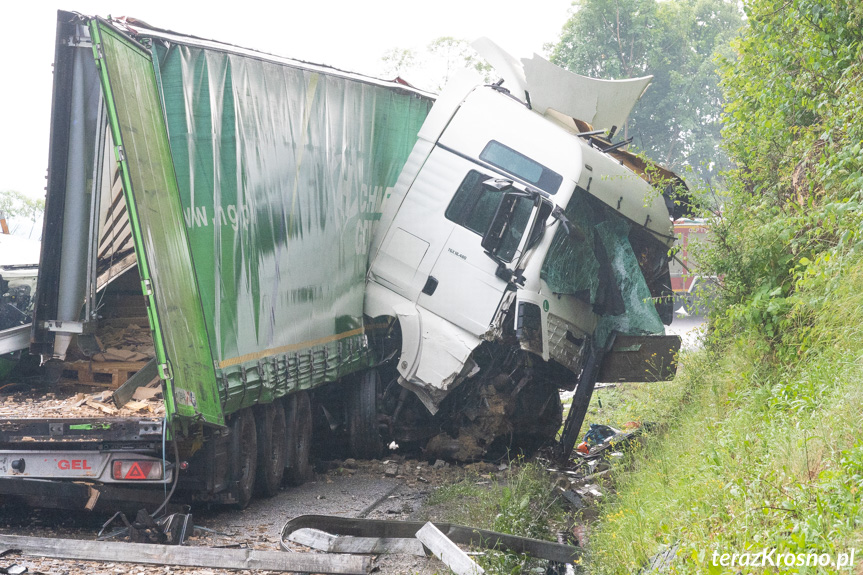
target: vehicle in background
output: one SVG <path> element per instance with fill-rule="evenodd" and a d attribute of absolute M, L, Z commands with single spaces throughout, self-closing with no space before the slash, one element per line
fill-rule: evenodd
<path fill-rule="evenodd" d="M 31 328 L 33 305 L 37 278 L 40 242 L 4 232 L 0 234 L 0 381 L 4 380 L 18 363 L 28 347 Z"/>
<path fill-rule="evenodd" d="M 705 219 L 680 218 L 674 221 L 674 232 L 677 239 L 678 250 L 670 265 L 672 287 L 675 297 L 675 308 L 682 307 L 688 313 L 703 313 L 704 305 L 709 299 L 713 283 L 713 279 L 703 276 L 699 271 L 695 256 L 700 248 L 699 245 L 709 240 L 709 225 Z"/>

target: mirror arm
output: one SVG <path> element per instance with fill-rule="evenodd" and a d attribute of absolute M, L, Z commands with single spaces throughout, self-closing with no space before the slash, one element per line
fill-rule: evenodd
<path fill-rule="evenodd" d="M 560 206 L 555 206 L 552 211 L 551 216 L 560 221 L 560 222 L 568 236 L 579 241 L 585 241 L 586 237 L 580 229 L 573 225 L 571 221 L 565 216 L 564 211 Z"/>

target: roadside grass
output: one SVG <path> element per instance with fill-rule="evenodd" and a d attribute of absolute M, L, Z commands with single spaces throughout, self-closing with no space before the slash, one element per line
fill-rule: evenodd
<path fill-rule="evenodd" d="M 598 408 L 589 416 L 596 422 L 614 424 L 628 419 L 657 421 L 663 424 L 661 435 L 632 456 L 629 465 L 615 473 L 615 490 L 605 499 L 591 531 L 585 573 L 638 573 L 653 555 L 672 546 L 677 548 L 669 573 L 721 573 L 752 572 L 748 565 L 713 565 L 713 559 L 727 553 L 747 554 L 745 562 L 762 550 L 805 555 L 809 565 L 767 567 L 767 572 L 800 573 L 849 573 L 850 569 L 833 566 L 812 566 L 809 558 L 826 553 L 833 557 L 863 547 L 863 344 L 863 309 L 859 294 L 863 292 L 863 263 L 846 270 L 846 279 L 810 317 L 816 343 L 800 353 L 797 361 L 783 364 L 766 357 L 761 346 L 751 344 L 756 334 L 740 333 L 735 339 L 681 355 L 681 371 L 674 382 L 625 386 L 626 400 L 612 409 Z M 855 573 L 863 572 L 858 560 Z"/>
<path fill-rule="evenodd" d="M 691 394 L 693 382 L 680 376 L 688 369 L 704 369 L 696 363 L 700 360 L 695 356 L 687 356 L 684 364 L 679 367 L 678 375 L 674 380 L 666 382 L 625 382 L 595 389 L 580 434 L 579 440 L 586 433 L 591 423 L 608 425 L 617 429 L 622 429 L 632 424 L 657 423 L 660 428 L 679 411 L 681 406 Z M 565 420 L 572 402 L 570 397 L 563 401 L 563 419 Z"/>
<path fill-rule="evenodd" d="M 557 542 L 556 533 L 564 528 L 564 510 L 555 493 L 553 480 L 543 467 L 520 458 L 513 461 L 503 477 L 488 479 L 484 476 L 468 475 L 461 481 L 440 487 L 431 494 L 426 504 L 426 509 L 436 515 L 436 519 L 504 533 Z M 544 562 L 515 554 L 487 551 L 482 555 L 474 558 L 487 573 L 494 574 L 529 573 L 545 573 Z"/>
<path fill-rule="evenodd" d="M 627 452 L 624 464 L 615 467 L 613 487 L 600 501 L 597 516 L 589 525 L 587 553 L 581 565 L 583 573 L 598 574 L 642 573 L 650 558 L 671 547 L 675 556 L 664 573 L 863 573 L 863 337 L 863 262 L 846 265 L 842 284 L 808 313 L 811 341 L 794 362 L 781 362 L 767 354 L 756 333 L 739 332 L 724 341 L 709 341 L 704 349 L 682 353 L 678 375 L 672 382 L 625 384 L 596 390 L 584 428 L 592 422 L 622 428 L 629 422 L 657 422 L 646 442 Z M 552 502 L 550 478 L 538 465 L 515 463 L 504 479 L 493 481 L 477 476 L 439 489 L 428 502 L 433 505 L 448 504 L 453 511 L 446 520 L 527 536 L 550 539 L 564 512 Z M 488 573 L 541 572 L 541 566 L 510 555 L 489 554 L 479 560 Z M 724 554 L 738 553 L 746 564 L 766 550 L 779 565 L 713 565 Z M 833 560 L 857 550 L 854 566 L 812 565 L 826 554 Z M 781 563 L 788 553 L 795 565 Z"/>

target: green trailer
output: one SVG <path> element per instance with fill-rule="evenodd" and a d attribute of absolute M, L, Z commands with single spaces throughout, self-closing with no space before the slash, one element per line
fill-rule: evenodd
<path fill-rule="evenodd" d="M 285 472 L 296 482 L 307 476 L 313 405 L 308 391 L 337 382 L 352 387 L 347 400 L 363 404 L 362 389 L 374 391 L 374 357 L 363 320 L 364 285 L 372 230 L 381 214 L 381 202 L 395 183 L 434 100 L 429 95 L 397 82 L 388 82 L 159 30 L 133 21 L 113 22 L 60 11 L 58 17 L 48 194 L 31 351 L 42 356 L 48 374 L 61 375 L 70 356 L 93 357 L 102 350 L 100 330 L 105 325 L 144 316 L 153 338 L 153 359 L 123 386 L 144 384 L 154 372 L 161 381 L 166 413 L 162 420 L 5 420 L 0 423 L 0 449 L 22 462 L 3 474 L 0 491 L 36 497 L 62 488 L 65 502 L 82 506 L 88 499 L 70 485 L 87 483 L 108 501 L 150 491 L 140 488 L 174 483 L 182 466 L 178 488 L 198 499 L 247 505 L 256 480 L 263 494 L 275 493 Z M 360 447 L 372 419 L 354 430 L 354 445 Z M 57 461 L 79 461 L 78 469 L 59 469 Z"/>

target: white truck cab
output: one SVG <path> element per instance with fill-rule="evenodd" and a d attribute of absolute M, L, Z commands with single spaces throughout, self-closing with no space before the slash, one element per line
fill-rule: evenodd
<path fill-rule="evenodd" d="M 585 362 L 594 355 L 594 381 L 604 358 L 611 356 L 616 336 L 664 336 L 661 312 L 670 323 L 670 316 L 654 298 L 670 294 L 670 285 L 660 285 L 668 276 L 668 251 L 674 240 L 667 198 L 647 181 L 651 177 L 635 157 L 610 144 L 588 122 L 603 115 L 603 104 L 595 104 L 592 118 L 568 118 L 566 101 L 557 109 L 532 107 L 526 78 L 516 77 L 517 90 L 505 90 L 507 82 L 488 86 L 464 76 L 452 83 L 433 108 L 396 186 L 385 202 L 372 247 L 366 293 L 365 314 L 398 325 L 398 384 L 414 393 L 433 416 L 453 391 L 466 381 L 500 376 L 500 356 L 520 352 L 531 372 L 516 383 L 519 393 L 530 393 L 530 384 L 542 370 L 542 384 L 571 389 L 584 374 Z M 525 76 L 551 65 L 536 57 L 523 61 Z M 671 346 L 662 358 L 668 363 L 680 344 L 663 337 L 662 347 Z M 638 79 L 637 97 L 644 90 L 645 79 Z M 635 101 L 622 104 L 625 118 Z M 668 365 L 654 374 L 666 379 Z M 574 75 L 558 69 L 567 83 Z M 588 89 L 595 80 L 579 77 Z M 633 81 L 623 81 L 630 93 Z"/>

